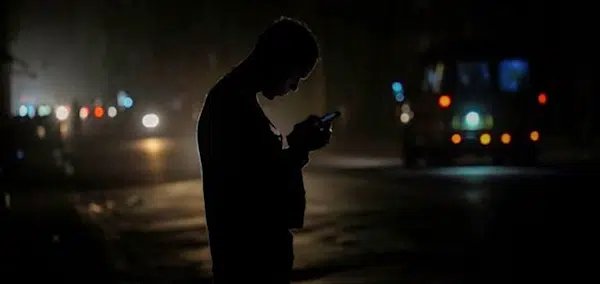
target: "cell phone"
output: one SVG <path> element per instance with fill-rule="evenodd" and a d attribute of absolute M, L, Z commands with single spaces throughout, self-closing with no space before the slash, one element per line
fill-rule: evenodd
<path fill-rule="evenodd" d="M 342 115 L 340 111 L 334 111 L 329 113 L 328 113 L 321 117 L 320 119 L 321 123 L 328 123 L 332 122 L 332 121 Z"/>

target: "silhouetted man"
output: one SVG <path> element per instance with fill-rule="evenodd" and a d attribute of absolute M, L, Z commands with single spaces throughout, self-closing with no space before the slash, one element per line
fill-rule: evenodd
<path fill-rule="evenodd" d="M 260 36 L 252 53 L 214 86 L 207 96 L 198 123 L 198 144 L 202 167 L 205 205 L 213 267 L 213 278 L 216 283 L 243 283 L 249 281 L 259 281 L 263 283 L 289 283 L 293 260 L 293 251 L 291 229 L 302 228 L 304 219 L 305 197 L 301 171 L 308 161 L 308 153 L 326 145 L 330 137 L 330 126 L 321 124 L 317 116 L 312 116 L 295 126 L 293 131 L 287 136 L 288 148 L 284 149 L 283 138 L 265 115 L 257 100 L 258 92 L 270 100 L 296 90 L 300 81 L 308 76 L 319 58 L 318 44 L 310 30 L 300 22 L 287 18 L 282 18 L 271 25 Z"/>

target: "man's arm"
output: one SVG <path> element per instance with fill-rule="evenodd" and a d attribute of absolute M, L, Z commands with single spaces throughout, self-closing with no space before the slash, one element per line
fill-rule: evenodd
<path fill-rule="evenodd" d="M 292 148 L 287 148 L 282 151 L 282 160 L 290 170 L 300 170 L 309 163 L 309 152 L 305 150 L 300 150 Z"/>

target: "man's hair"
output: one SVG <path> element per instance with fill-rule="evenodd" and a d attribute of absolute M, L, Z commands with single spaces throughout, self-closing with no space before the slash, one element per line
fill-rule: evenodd
<path fill-rule="evenodd" d="M 285 17 L 281 17 L 265 29 L 259 37 L 254 49 L 253 54 L 258 55 L 261 59 L 272 61 L 269 63 L 291 65 L 295 67 L 311 67 L 320 57 L 319 47 L 316 38 L 310 29 L 303 23 L 297 20 Z"/>

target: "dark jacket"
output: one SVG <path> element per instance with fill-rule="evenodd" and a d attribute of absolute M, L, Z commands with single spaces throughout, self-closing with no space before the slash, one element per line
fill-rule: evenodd
<path fill-rule="evenodd" d="M 266 257 L 270 254 L 275 263 L 281 261 L 280 257 L 293 257 L 289 229 L 303 227 L 305 203 L 305 193 L 302 175 L 302 169 L 308 161 L 308 153 L 283 149 L 283 138 L 262 111 L 254 93 L 246 88 L 248 84 L 234 74 L 230 74 L 222 79 L 207 95 L 198 124 L 197 138 L 202 170 L 206 215 L 214 270 L 216 265 L 230 269 L 235 266 L 231 260 L 240 254 L 252 254 L 259 253 Z"/>

